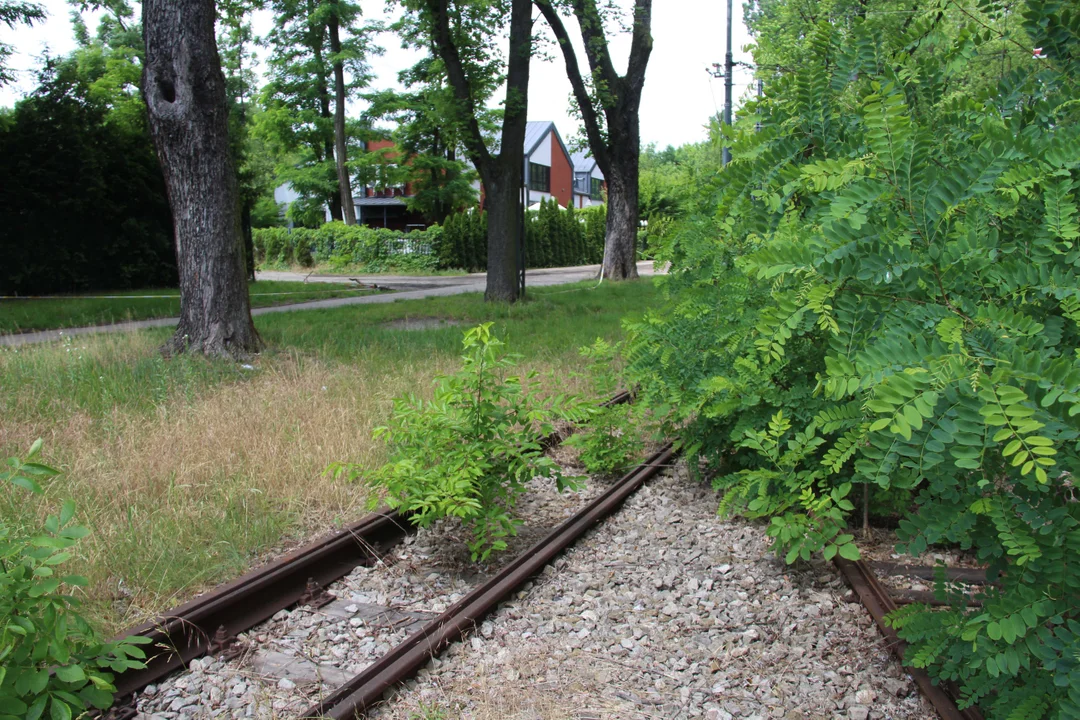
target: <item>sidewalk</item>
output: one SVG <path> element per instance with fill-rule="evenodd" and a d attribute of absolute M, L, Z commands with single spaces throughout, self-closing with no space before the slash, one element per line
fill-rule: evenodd
<path fill-rule="evenodd" d="M 365 284 L 376 284 L 384 288 L 403 289 L 398 292 L 347 298 L 340 298 L 252 309 L 252 315 L 343 307 L 348 305 L 375 304 L 486 291 L 486 277 L 484 272 L 458 276 L 308 276 L 306 282 L 339 283 L 351 283 L 353 277 Z M 66 336 L 76 336 L 106 333 L 119 333 L 151 328 L 176 326 L 180 318 L 172 317 L 111 324 L 16 334 L 0 335 L 0 346 L 18 347 L 59 340 Z M 568 284 L 594 278 L 599 273 L 599 264 L 569 268 L 550 268 L 526 271 L 526 288 Z M 305 281 L 305 276 L 299 273 L 275 272 L 256 273 L 259 280 L 278 280 Z M 655 274 L 652 261 L 638 262 L 638 272 L 644 278 Z"/>

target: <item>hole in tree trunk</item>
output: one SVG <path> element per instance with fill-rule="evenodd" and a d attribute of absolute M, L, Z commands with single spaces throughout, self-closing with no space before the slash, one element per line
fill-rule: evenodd
<path fill-rule="evenodd" d="M 176 98 L 176 92 L 175 87 L 172 81 L 167 79 L 159 79 L 158 83 L 161 95 L 165 101 L 171 104 L 175 102 Z"/>

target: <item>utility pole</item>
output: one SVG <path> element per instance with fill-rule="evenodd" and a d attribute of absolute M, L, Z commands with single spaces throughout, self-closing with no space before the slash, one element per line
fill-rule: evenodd
<path fill-rule="evenodd" d="M 725 101 L 723 122 L 730 128 L 732 123 L 733 87 L 733 54 L 732 43 L 733 13 L 733 0 L 727 0 L 727 26 L 726 33 L 727 49 L 725 59 Z M 726 166 L 731 160 L 730 148 L 724 146 L 722 156 L 722 164 Z"/>

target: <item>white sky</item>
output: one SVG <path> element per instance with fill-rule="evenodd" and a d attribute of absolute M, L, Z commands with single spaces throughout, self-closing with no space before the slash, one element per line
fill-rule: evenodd
<path fill-rule="evenodd" d="M 705 71 L 724 59 L 724 27 L 726 11 L 725 0 L 655 0 L 653 11 L 654 48 L 649 63 L 641 109 L 642 144 L 677 145 L 705 139 L 708 120 L 723 106 L 723 80 L 713 78 Z M 50 14 L 47 21 L 31 28 L 21 27 L 13 31 L 0 24 L 0 39 L 16 48 L 10 63 L 19 73 L 17 82 L 0 89 L 0 106 L 9 106 L 34 87 L 34 69 L 40 65 L 39 57 L 47 50 L 52 55 L 66 54 L 75 48 L 66 0 L 40 0 Z M 578 133 L 578 123 L 568 113 L 571 91 L 559 49 L 551 45 L 552 62 L 533 59 L 529 101 L 530 120 L 554 120 L 567 143 Z M 387 52 L 372 61 L 376 76 L 373 89 L 397 87 L 397 73 L 415 62 L 415 53 L 401 49 L 397 37 L 387 34 L 379 40 Z M 735 60 L 751 60 L 744 47 L 751 41 L 743 24 L 741 2 L 736 2 L 734 36 Z M 625 70 L 630 37 L 621 35 L 612 44 L 612 53 L 619 71 Z M 736 69 L 734 93 L 736 100 L 750 89 L 751 71 Z M 383 0 L 360 0 L 367 18 L 385 17 Z M 257 35 L 265 34 L 273 22 L 268 11 L 258 13 L 252 22 Z M 88 12 L 85 17 L 92 32 L 96 29 L 96 16 Z M 567 24 L 572 36 L 577 36 L 576 22 Z M 361 104 L 352 104 L 349 111 L 354 114 L 362 110 Z M 581 65 L 587 67 L 584 55 L 578 54 Z"/>

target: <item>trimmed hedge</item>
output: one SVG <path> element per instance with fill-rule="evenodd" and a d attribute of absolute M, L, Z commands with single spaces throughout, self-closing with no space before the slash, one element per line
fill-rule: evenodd
<path fill-rule="evenodd" d="M 339 222 L 328 223 L 316 229 L 296 228 L 266 228 L 253 230 L 256 261 L 263 265 L 298 265 L 304 267 L 326 264 L 336 267 L 355 265 L 374 271 L 392 268 L 401 270 L 428 271 L 439 269 L 462 269 L 472 272 L 486 271 L 487 255 L 487 213 L 470 210 L 447 217 L 444 225 L 406 233 L 363 226 L 347 226 Z M 555 201 L 542 201 L 540 211 L 526 213 L 526 259 L 528 268 L 561 267 L 601 263 L 603 256 L 606 221 L 606 207 L 596 206 L 580 210 L 560 209 Z"/>
<path fill-rule="evenodd" d="M 317 264 L 327 264 L 337 267 L 359 265 L 373 271 L 389 268 L 409 270 L 435 270 L 438 266 L 437 247 L 441 244 L 442 228 L 438 226 L 406 233 L 361 225 L 349 226 L 339 222 L 330 222 L 316 229 L 298 228 L 266 228 L 253 230 L 253 238 L 257 263 L 268 265 L 295 265 L 311 267 Z"/>
<path fill-rule="evenodd" d="M 527 268 L 561 267 L 601 263 L 603 256 L 606 221 L 606 206 L 599 206 L 578 210 L 572 208 L 560 209 L 555 200 L 542 201 L 540 211 L 526 213 L 525 238 Z M 486 269 L 487 233 L 487 214 L 471 210 L 447 217 L 441 242 L 437 247 L 440 268 L 460 268 L 476 272 Z"/>

